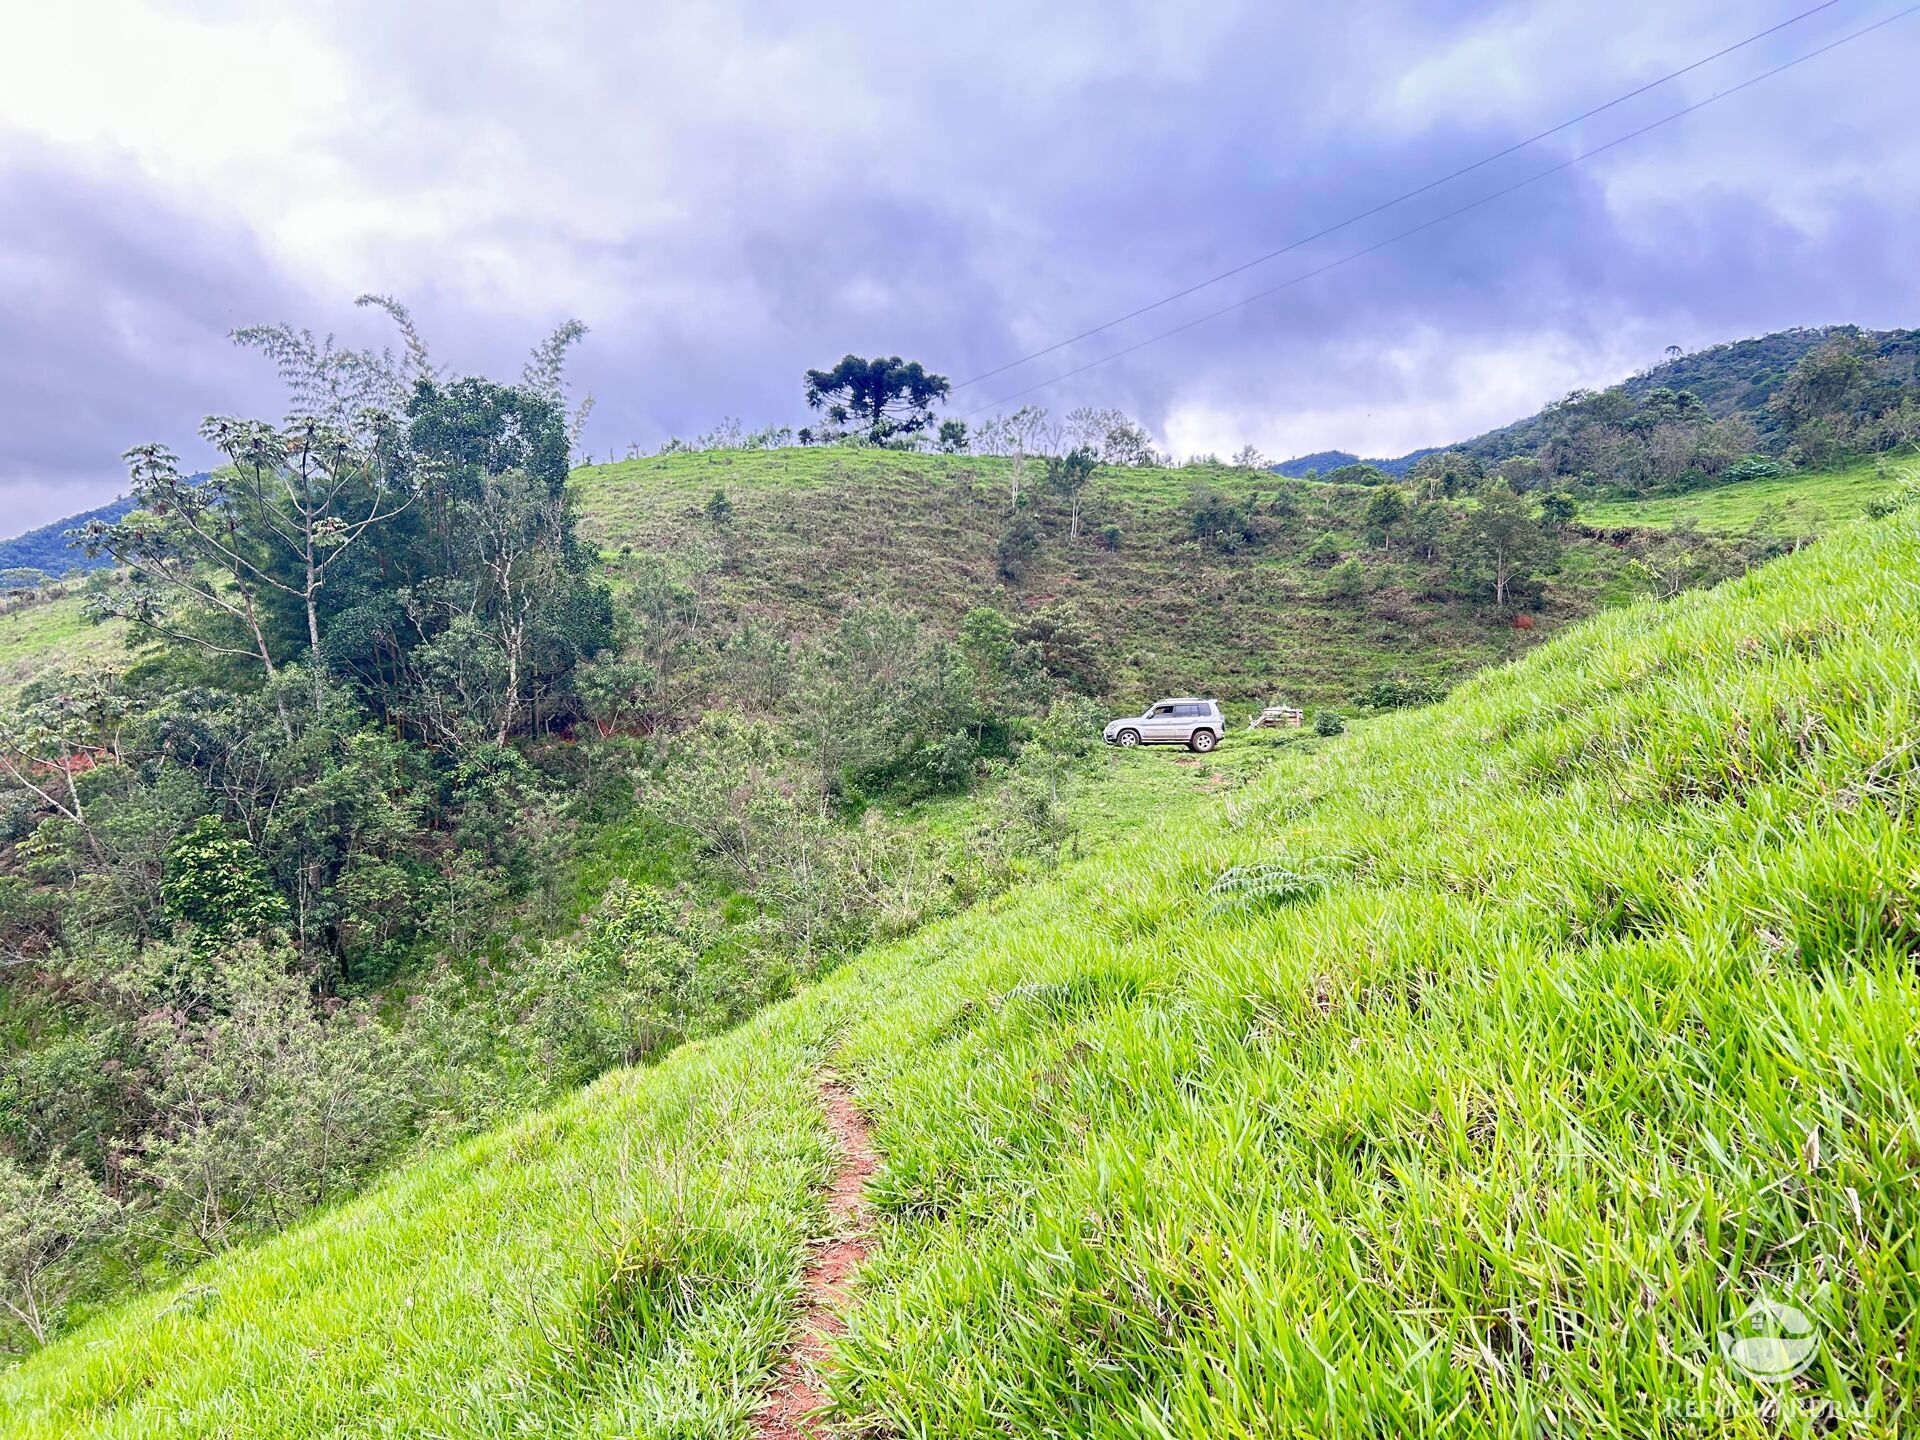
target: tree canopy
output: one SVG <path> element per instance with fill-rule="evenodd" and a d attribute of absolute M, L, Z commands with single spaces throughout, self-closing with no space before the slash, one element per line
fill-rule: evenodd
<path fill-rule="evenodd" d="M 869 360 L 849 354 L 829 370 L 811 369 L 805 375 L 805 398 L 810 408 L 822 412 L 836 431 L 853 429 L 875 444 L 913 436 L 931 425 L 933 404 L 950 394 L 948 378 L 927 371 L 919 361 L 907 362 L 896 356 Z"/>

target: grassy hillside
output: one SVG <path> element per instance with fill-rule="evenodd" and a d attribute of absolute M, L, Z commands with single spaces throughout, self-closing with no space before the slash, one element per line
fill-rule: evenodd
<path fill-rule="evenodd" d="M 60 668 L 82 668 L 97 664 L 111 668 L 124 662 L 124 623 L 116 621 L 97 626 L 86 619 L 83 596 L 74 594 L 0 613 L 0 696 L 15 690 L 43 673 Z"/>
<path fill-rule="evenodd" d="M 1593 503 L 1582 510 L 1582 520 L 1597 527 L 1670 527 L 1690 523 L 1705 531 L 1729 534 L 1755 531 L 1795 535 L 1817 535 L 1862 515 L 1869 501 L 1891 492 L 1920 472 L 1920 466 L 1910 459 L 1882 455 L 1830 470 L 1734 483 L 1671 498 Z"/>
<path fill-rule="evenodd" d="M 832 1382 L 836 1418 L 859 1435 L 1657 1434 L 1898 1433 L 1920 1376 L 1911 1329 L 1919 1302 L 1920 846 L 1920 519 L 1913 510 L 1841 534 L 1716 591 L 1611 613 L 1428 709 L 1377 721 L 1341 742 L 1281 753 L 1264 779 L 1000 901 L 867 956 L 739 1029 L 394 1179 L 371 1196 L 100 1319 L 0 1378 L 0 1423 L 19 1436 L 462 1434 L 736 1435 L 776 1354 L 831 1157 L 812 1076 L 829 1065 L 854 1086 L 887 1159 L 871 1191 L 882 1222 Z M 1818 1342 L 1804 1376 L 1768 1391 L 1721 1359 L 1719 1336 L 1763 1294 L 1805 1310 Z"/>
<path fill-rule="evenodd" d="M 996 458 L 824 449 L 680 454 L 576 471 L 583 532 L 609 554 L 671 550 L 696 539 L 719 547 L 723 620 L 750 618 L 793 633 L 818 633 L 858 601 L 888 601 L 949 626 L 974 605 L 991 605 L 1015 614 L 1062 606 L 1092 632 L 1106 668 L 1102 690 L 1132 699 L 1197 690 L 1245 701 L 1281 692 L 1309 703 L 1343 703 L 1372 682 L 1397 672 L 1444 686 L 1483 665 L 1514 656 L 1553 628 L 1624 594 L 1618 559 L 1602 545 L 1571 555 L 1533 632 L 1515 632 L 1477 601 L 1439 592 L 1433 566 L 1385 560 L 1364 533 L 1365 488 L 1317 485 L 1244 470 L 1101 468 L 1093 484 L 1081 542 L 1065 544 L 1065 514 L 1039 494 L 1043 466 L 1031 462 L 1024 485 L 1046 538 L 1030 575 L 1011 585 L 996 572 L 995 545 L 1008 509 L 1007 462 Z M 1194 541 L 1181 507 L 1196 482 L 1252 507 L 1260 539 L 1231 553 Z M 1305 562 L 1305 550 L 1324 533 L 1369 566 L 1367 591 L 1359 596 L 1332 595 L 1326 572 Z M 715 490 L 725 490 L 735 512 L 725 527 L 709 523 L 701 509 Z M 1108 524 L 1119 527 L 1113 550 L 1091 540 Z"/>
<path fill-rule="evenodd" d="M 624 550 L 645 555 L 708 546 L 718 559 L 716 624 L 751 619 L 791 634 L 820 634 L 857 601 L 887 601 L 949 626 L 974 605 L 991 605 L 1017 616 L 1047 609 L 1072 615 L 1088 628 L 1104 659 L 1103 691 L 1130 699 L 1199 688 L 1242 702 L 1283 693 L 1305 704 L 1342 704 L 1391 673 L 1445 687 L 1482 666 L 1514 657 L 1564 624 L 1629 597 L 1633 589 L 1609 546 L 1578 542 L 1566 550 L 1532 631 L 1513 631 L 1477 601 L 1448 591 L 1444 569 L 1382 556 L 1361 520 L 1369 490 L 1306 483 L 1248 470 L 1102 468 L 1093 484 L 1080 544 L 1065 544 L 1065 520 L 1054 501 L 1035 499 L 1044 542 L 1030 574 L 1010 584 L 996 570 L 995 545 L 1006 510 L 1006 460 L 823 448 L 703 452 L 584 467 L 574 473 L 583 532 L 618 570 Z M 1598 528 L 1664 528 L 1690 520 L 1711 531 L 1816 534 L 1858 515 L 1867 500 L 1898 483 L 1876 460 L 1826 472 L 1727 486 L 1678 499 L 1592 504 L 1581 517 Z M 120 652 L 120 627 L 88 628 L 77 596 L 0 615 L 0 691 L 59 665 L 111 663 Z M 1252 508 L 1261 539 L 1230 554 L 1193 540 L 1181 507 L 1196 482 Z M 1340 596 L 1304 553 L 1323 533 L 1369 570 L 1364 594 Z M 703 507 L 721 489 L 735 508 L 725 526 L 708 520 Z M 1025 489 L 1038 497 L 1043 466 L 1031 463 Z M 1113 549 L 1093 539 L 1109 524 L 1119 529 Z"/>

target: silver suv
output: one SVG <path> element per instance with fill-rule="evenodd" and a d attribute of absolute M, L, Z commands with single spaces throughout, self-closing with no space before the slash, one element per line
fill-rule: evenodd
<path fill-rule="evenodd" d="M 1217 702 L 1211 699 L 1171 698 L 1156 702 L 1143 715 L 1113 720 L 1104 728 L 1103 740 L 1124 747 L 1161 743 L 1182 744 L 1199 753 L 1210 752 L 1224 735 L 1224 717 Z"/>

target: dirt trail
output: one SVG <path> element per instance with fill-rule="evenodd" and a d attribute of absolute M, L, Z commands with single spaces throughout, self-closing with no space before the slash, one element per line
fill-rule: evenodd
<path fill-rule="evenodd" d="M 827 1434 L 814 1416 L 826 1399 L 814 1382 L 818 1369 L 828 1354 L 828 1340 L 843 1330 L 841 1313 L 850 1299 L 850 1274 L 869 1252 L 863 1189 L 879 1163 L 866 1124 L 845 1087 L 827 1080 L 820 1087 L 822 1105 L 840 1151 L 840 1161 L 829 1187 L 830 1232 L 808 1266 L 803 1280 L 804 1317 L 802 1331 L 777 1374 L 767 1400 L 755 1418 L 753 1433 L 757 1440 L 814 1440 Z"/>

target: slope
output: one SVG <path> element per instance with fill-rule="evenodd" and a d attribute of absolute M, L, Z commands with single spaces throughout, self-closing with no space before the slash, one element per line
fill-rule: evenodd
<path fill-rule="evenodd" d="M 0 611 L 0 696 L 4 696 L 49 671 L 64 668 L 116 667 L 125 663 L 125 623 L 117 620 L 95 626 L 86 616 L 84 596 L 69 594 L 57 598 L 10 606 Z"/>
<path fill-rule="evenodd" d="M 1861 516 L 1870 503 L 1920 478 L 1920 467 L 1911 456 L 1882 455 L 1817 472 L 1734 482 L 1690 494 L 1633 501 L 1624 500 L 1595 503 L 1583 508 L 1581 519 L 1592 527 L 1670 528 L 1686 525 L 1721 534 L 1741 534 L 1757 531 L 1798 535 L 1817 535 Z"/>
<path fill-rule="evenodd" d="M 1007 459 L 830 448 L 678 454 L 580 469 L 574 479 L 585 534 L 613 558 L 707 546 L 719 557 L 717 620 L 750 620 L 788 634 L 823 634 L 856 602 L 875 601 L 906 608 L 948 629 L 975 605 L 1066 619 L 1100 661 L 1086 681 L 1098 693 L 1134 700 L 1199 689 L 1239 702 L 1285 694 L 1302 703 L 1347 703 L 1374 682 L 1397 672 L 1443 688 L 1473 670 L 1519 653 L 1551 630 L 1624 594 L 1623 560 L 1607 545 L 1577 541 L 1561 574 L 1549 580 L 1533 631 L 1521 631 L 1451 581 L 1444 558 L 1431 564 L 1402 549 L 1384 556 L 1363 519 L 1369 490 L 1285 480 L 1247 469 L 1102 467 L 1094 476 L 1078 543 L 1068 543 L 1065 509 L 1041 491 L 1042 463 L 1030 461 L 1022 489 L 1041 544 L 1017 580 L 1000 574 L 996 551 L 1010 507 Z M 1240 509 L 1247 530 L 1224 545 L 1196 540 L 1188 498 L 1196 485 Z M 1358 593 L 1337 593 L 1326 570 L 1340 556 L 1353 556 L 1366 573 Z M 708 521 L 702 508 L 717 490 L 725 492 L 733 513 L 723 526 Z M 1328 558 L 1308 554 L 1322 535 L 1334 549 Z"/>
<path fill-rule="evenodd" d="M 1920 1377 L 1911 1328 L 1919 1301 L 1920 845 L 1920 516 L 1912 509 L 1801 551 L 1722 589 L 1612 613 L 1434 706 L 1280 758 L 1269 778 L 1205 814 L 1180 815 L 1031 889 L 868 955 L 741 1028 L 419 1168 L 262 1248 L 216 1260 L 185 1286 L 112 1312 L 0 1379 L 0 1421 L 15 1435 L 737 1434 L 779 1353 L 833 1154 L 813 1075 L 826 1062 L 852 1084 L 886 1162 L 869 1189 L 877 1241 L 830 1383 L 837 1417 L 858 1434 L 1167 1436 L 1302 1433 L 1898 1433 Z M 1803 1375 L 1769 1389 L 1726 1361 L 1719 1343 L 1756 1298 L 1789 1299 L 1813 1326 Z"/>

